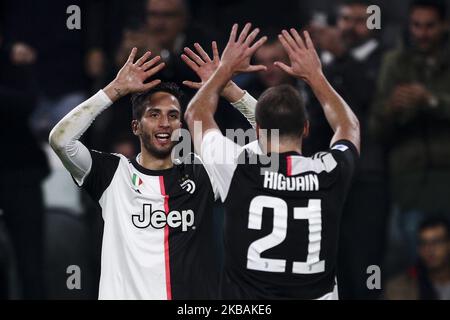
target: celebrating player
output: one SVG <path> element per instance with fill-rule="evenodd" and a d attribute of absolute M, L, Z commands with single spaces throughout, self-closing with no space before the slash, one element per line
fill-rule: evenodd
<path fill-rule="evenodd" d="M 50 144 L 78 185 L 87 191 L 101 206 L 104 225 L 99 299 L 208 299 L 217 297 L 219 267 L 214 242 L 213 206 L 215 195 L 213 185 L 205 169 L 193 154 L 173 163 L 171 156 L 175 143 L 171 136 L 181 127 L 182 111 L 180 104 L 180 91 L 175 85 L 161 84 L 160 80 L 146 81 L 164 67 L 158 56 L 149 60 L 151 53 L 147 52 L 135 62 L 136 48 L 134 48 L 125 64 L 111 83 L 92 97 L 75 108 L 57 124 L 50 134 Z M 133 132 L 140 139 L 141 153 L 131 161 L 122 155 L 102 153 L 90 150 L 78 141 L 97 116 L 115 101 L 128 94 L 132 94 Z M 234 85 L 223 92 L 237 99 L 242 99 L 242 91 Z M 204 63 L 197 71 L 201 73 L 210 63 Z"/>
<path fill-rule="evenodd" d="M 192 135 L 202 137 L 193 139 L 206 167 L 216 183 L 226 209 L 225 224 L 225 265 L 221 284 L 222 298 L 241 299 L 274 299 L 283 298 L 306 299 L 337 299 L 337 290 L 335 281 L 337 245 L 340 216 L 359 152 L 359 122 L 347 104 L 334 90 L 323 75 L 320 61 L 308 33 L 304 33 L 304 40 L 296 30 L 284 31 L 278 37 L 290 57 L 291 67 L 278 61 L 274 64 L 291 75 L 303 80 L 309 85 L 320 102 L 329 123 L 335 133 L 331 142 L 330 149 L 310 157 L 304 157 L 301 153 L 303 137 L 307 135 L 309 128 L 304 102 L 296 90 L 289 86 L 272 87 L 262 94 L 256 105 L 256 126 L 258 141 L 242 148 L 223 136 L 218 129 L 213 117 L 221 91 L 236 73 L 253 71 L 262 67 L 250 65 L 250 58 L 266 39 L 262 38 L 255 42 L 259 29 L 251 31 L 251 25 L 247 24 L 238 37 L 238 25 L 233 26 L 228 43 L 222 55 L 220 64 L 213 76 L 204 84 L 191 101 L 184 115 Z M 194 132 L 196 120 L 202 123 L 202 132 Z M 275 158 L 279 164 L 278 168 L 271 165 Z M 272 139 L 278 134 L 279 139 Z"/>

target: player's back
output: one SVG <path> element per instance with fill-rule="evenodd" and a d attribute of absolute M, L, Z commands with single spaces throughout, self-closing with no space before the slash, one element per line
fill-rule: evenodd
<path fill-rule="evenodd" d="M 353 145 L 347 141 L 339 141 L 329 151 L 318 153 L 312 157 L 304 157 L 297 153 L 293 152 L 263 156 L 244 148 L 240 155 L 231 179 L 224 203 L 226 208 L 225 223 L 225 265 L 221 288 L 223 298 L 236 299 L 314 299 L 331 296 L 335 286 L 336 262 L 339 228 L 341 212 L 350 183 L 357 154 Z"/>

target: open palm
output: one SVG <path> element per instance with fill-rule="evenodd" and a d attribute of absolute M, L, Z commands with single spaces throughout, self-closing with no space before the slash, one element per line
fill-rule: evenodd
<path fill-rule="evenodd" d="M 151 57 L 151 52 L 147 52 L 135 62 L 134 61 L 137 52 L 137 48 L 133 48 L 127 61 L 118 73 L 116 77 L 115 81 L 124 92 L 122 93 L 126 94 L 146 91 L 152 88 L 161 82 L 160 80 L 155 80 L 148 83 L 144 82 L 162 69 L 166 65 L 163 63 L 156 65 L 160 60 L 160 56 L 157 56 L 148 61 L 146 60 Z"/>
<path fill-rule="evenodd" d="M 279 61 L 275 62 L 275 65 L 282 69 L 290 75 L 307 81 L 307 82 L 315 76 L 322 73 L 322 68 L 321 63 L 312 41 L 308 32 L 304 32 L 305 41 L 295 29 L 290 29 L 290 33 L 285 30 L 279 35 L 279 40 L 286 51 L 292 64 L 289 66 Z"/>
<path fill-rule="evenodd" d="M 214 40 L 212 46 L 213 58 L 211 59 L 210 57 L 201 46 L 197 43 L 193 44 L 197 52 L 197 53 L 187 47 L 184 50 L 185 54 L 181 56 L 182 59 L 197 75 L 200 78 L 201 82 L 183 81 L 183 84 L 193 89 L 200 89 L 209 79 L 212 76 L 219 66 L 220 60 L 217 44 Z"/>
<path fill-rule="evenodd" d="M 238 31 L 238 24 L 233 25 L 227 45 L 222 54 L 221 61 L 221 65 L 234 73 L 251 72 L 263 71 L 267 69 L 264 65 L 251 65 L 250 62 L 252 55 L 268 40 L 265 36 L 254 42 L 260 30 L 257 28 L 250 32 L 252 27 L 251 23 L 247 23 L 238 37 L 237 33 Z"/>

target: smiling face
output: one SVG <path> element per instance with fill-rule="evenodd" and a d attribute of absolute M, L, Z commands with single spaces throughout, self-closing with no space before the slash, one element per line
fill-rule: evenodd
<path fill-rule="evenodd" d="M 178 99 L 169 93 L 165 92 L 157 92 L 150 97 L 146 103 L 142 115 L 139 120 L 133 120 L 132 125 L 134 134 L 140 138 L 141 146 L 152 156 L 159 159 L 164 159 L 170 156 L 173 148 L 177 142 L 171 139 L 173 132 L 182 127 L 181 118 L 181 108 Z"/>

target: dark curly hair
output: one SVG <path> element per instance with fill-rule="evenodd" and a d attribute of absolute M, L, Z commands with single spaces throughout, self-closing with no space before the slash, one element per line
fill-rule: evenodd
<path fill-rule="evenodd" d="M 139 93 L 133 94 L 131 98 L 132 108 L 132 115 L 134 120 L 139 120 L 143 115 L 146 108 L 148 102 L 154 94 L 161 92 L 165 92 L 175 97 L 178 101 L 180 105 L 181 109 L 181 113 L 183 113 L 183 107 L 182 107 L 184 100 L 184 94 L 178 85 L 174 83 L 168 82 L 163 82 L 149 90 Z"/>

